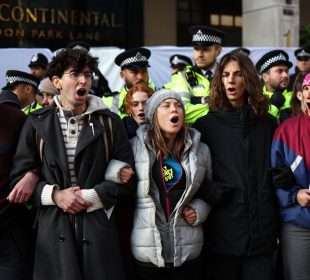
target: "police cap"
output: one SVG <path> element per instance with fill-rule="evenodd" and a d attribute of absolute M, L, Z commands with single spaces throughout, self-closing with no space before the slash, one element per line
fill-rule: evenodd
<path fill-rule="evenodd" d="M 310 50 L 307 48 L 300 48 L 296 50 L 295 51 L 294 53 L 297 60 L 306 60 L 310 59 Z"/>
<path fill-rule="evenodd" d="M 256 64 L 256 67 L 259 73 L 261 74 L 265 72 L 269 69 L 274 66 L 281 65 L 285 65 L 289 68 L 291 68 L 293 64 L 289 61 L 289 57 L 287 53 L 285 51 L 281 50 L 274 50 L 265 54 L 260 58 Z"/>
<path fill-rule="evenodd" d="M 220 30 L 206 26 L 197 25 L 195 26 L 190 26 L 189 31 L 192 36 L 192 42 L 193 46 L 198 46 L 205 47 L 210 46 L 215 44 L 222 45 L 222 40 L 225 34 L 225 33 Z"/>
<path fill-rule="evenodd" d="M 183 68 L 187 66 L 188 65 L 192 65 L 192 60 L 188 57 L 184 55 L 177 54 L 173 54 L 175 55 L 170 56 L 169 60 L 171 65 L 171 68 Z"/>
<path fill-rule="evenodd" d="M 119 54 L 115 59 L 115 64 L 116 64 L 122 68 L 120 69 L 131 68 L 141 68 L 150 67 L 148 61 L 149 58 L 151 54 L 150 50 L 140 47 L 142 48 L 139 48 L 129 49 Z"/>
<path fill-rule="evenodd" d="M 21 83 L 30 84 L 34 86 L 36 90 L 38 90 L 38 86 L 40 82 L 40 79 L 39 79 L 33 75 L 22 71 L 14 70 L 8 70 L 6 73 L 6 79 L 7 83 L 6 86 L 3 87 L 2 90 L 6 90 L 10 88 L 12 86 Z"/>
<path fill-rule="evenodd" d="M 66 48 L 73 49 L 82 49 L 88 52 L 90 51 L 90 46 L 87 42 L 83 41 L 76 41 L 69 43 L 66 47 Z"/>
<path fill-rule="evenodd" d="M 44 70 L 48 65 L 48 60 L 46 56 L 44 54 L 40 53 L 37 53 L 33 55 L 30 62 L 28 66 L 30 68 L 35 66 L 39 66 L 43 68 Z"/>
<path fill-rule="evenodd" d="M 251 52 L 249 49 L 242 47 L 238 47 L 240 48 L 237 48 L 233 50 L 232 51 L 232 52 L 236 52 L 244 54 L 248 56 L 249 56 Z"/>

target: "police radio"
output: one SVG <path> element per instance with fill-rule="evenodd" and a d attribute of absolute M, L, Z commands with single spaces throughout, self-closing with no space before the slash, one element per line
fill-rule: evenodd
<path fill-rule="evenodd" d="M 185 77 L 187 81 L 190 85 L 192 87 L 198 85 L 198 80 L 196 75 L 195 72 L 189 69 L 188 68 L 185 72 Z"/>

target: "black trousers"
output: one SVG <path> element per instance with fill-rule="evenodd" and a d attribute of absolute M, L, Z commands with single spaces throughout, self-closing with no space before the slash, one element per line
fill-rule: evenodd
<path fill-rule="evenodd" d="M 202 280 L 201 261 L 197 261 L 191 262 L 185 264 L 180 267 L 172 267 L 172 266 L 161 268 L 151 265 L 144 265 L 140 262 L 136 262 L 135 268 L 137 276 L 137 280 L 161 280 L 165 279 L 174 280 Z"/>
<path fill-rule="evenodd" d="M 263 255 L 257 256 L 227 256 L 208 253 L 206 261 L 206 268 L 205 275 L 204 279 L 211 280 L 275 280 L 274 261 L 274 254 Z"/>
<path fill-rule="evenodd" d="M 0 227 L 0 280 L 31 280 L 32 278 L 33 259 L 35 238 L 35 231 L 32 227 L 34 218 L 32 214 L 29 210 L 24 210 L 28 212 L 21 212 L 17 220 L 12 219 L 11 223 L 9 223 Z"/>

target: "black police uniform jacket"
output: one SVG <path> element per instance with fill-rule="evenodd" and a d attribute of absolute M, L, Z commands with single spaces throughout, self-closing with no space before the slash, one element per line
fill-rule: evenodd
<path fill-rule="evenodd" d="M 108 219 L 103 208 L 89 213 L 84 212 L 74 215 L 67 214 L 56 206 L 41 206 L 41 192 L 45 184 L 57 184 L 62 188 L 70 187 L 70 181 L 64 142 L 56 110 L 56 104 L 32 113 L 28 118 L 23 129 L 15 157 L 13 169 L 11 174 L 14 179 L 11 186 L 17 182 L 25 172 L 41 165 L 41 179 L 34 194 L 34 202 L 38 207 L 38 219 L 37 224 L 38 232 L 35 256 L 34 279 L 69 280 L 123 279 L 123 274 L 119 243 L 114 214 Z M 107 165 L 105 161 L 105 152 L 102 134 L 105 129 L 98 118 L 99 115 L 111 117 L 113 130 L 113 145 L 111 157 L 127 163 L 133 166 L 133 158 L 127 135 L 120 118 L 115 114 L 107 110 L 100 110 L 91 114 L 90 120 L 86 121 L 80 133 L 76 149 L 74 165 L 77 178 L 77 185 L 84 189 L 95 188 L 106 210 L 116 204 L 118 195 L 123 193 L 129 186 L 117 184 L 103 180 Z M 42 164 L 41 162 L 36 141 L 38 135 L 44 140 Z M 94 136 L 90 125 L 89 121 L 93 123 Z"/>
<path fill-rule="evenodd" d="M 238 256 L 252 256 L 272 253 L 276 247 L 278 218 L 276 199 L 274 193 L 270 173 L 270 155 L 272 138 L 276 125 L 275 119 L 270 116 L 264 119 L 258 117 L 245 106 L 228 111 L 210 112 L 195 123 L 194 127 L 202 133 L 201 141 L 208 145 L 211 153 L 213 174 L 213 180 L 231 185 L 234 189 L 231 195 L 222 205 L 214 206 L 207 220 L 206 229 L 206 246 L 208 250 L 216 254 Z"/>

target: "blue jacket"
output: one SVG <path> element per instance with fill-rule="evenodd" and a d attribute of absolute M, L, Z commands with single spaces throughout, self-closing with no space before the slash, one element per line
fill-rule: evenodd
<path fill-rule="evenodd" d="M 276 193 L 278 198 L 280 209 L 280 214 L 283 221 L 305 228 L 310 228 L 310 208 L 300 206 L 296 200 L 296 196 L 299 189 L 304 188 L 308 189 L 310 181 L 310 117 L 305 115 L 291 118 L 287 120 L 278 127 L 273 138 L 271 157 L 273 167 L 290 167 L 294 175 L 295 180 L 295 184 L 285 188 L 277 188 Z"/>

